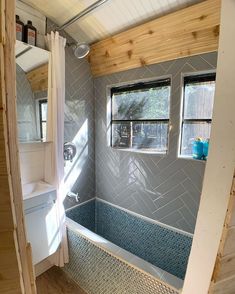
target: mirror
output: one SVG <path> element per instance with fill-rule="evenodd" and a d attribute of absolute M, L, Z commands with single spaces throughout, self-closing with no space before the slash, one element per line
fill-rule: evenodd
<path fill-rule="evenodd" d="M 39 142 L 46 141 L 47 101 L 48 75 L 48 64 L 50 52 L 24 43 L 17 40 L 16 43 L 16 83 L 17 105 L 18 136 L 19 142 Z"/>

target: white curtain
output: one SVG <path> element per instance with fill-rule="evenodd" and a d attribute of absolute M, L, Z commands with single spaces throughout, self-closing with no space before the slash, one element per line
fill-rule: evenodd
<path fill-rule="evenodd" d="M 47 35 L 47 43 L 48 47 L 51 52 L 48 70 L 48 94 L 47 129 L 47 141 L 52 142 L 51 144 L 46 144 L 45 165 L 45 180 L 57 188 L 57 199 L 56 203 L 58 226 L 58 231 L 61 241 L 60 248 L 54 256 L 54 264 L 61 266 L 68 262 L 68 253 L 67 238 L 65 220 L 65 213 L 63 203 L 65 197 L 64 188 L 64 159 L 63 155 L 64 133 L 64 114 L 65 92 L 65 49 L 66 39 L 60 36 L 58 32 L 50 32 L 52 33 Z"/>

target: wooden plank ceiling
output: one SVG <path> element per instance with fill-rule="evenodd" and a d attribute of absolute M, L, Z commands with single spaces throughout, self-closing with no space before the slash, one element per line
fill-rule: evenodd
<path fill-rule="evenodd" d="M 48 89 L 48 64 L 45 64 L 27 73 L 27 78 L 30 83 L 31 87 L 33 92 L 43 91 Z"/>
<path fill-rule="evenodd" d="M 102 41 L 96 43 L 92 45 L 89 58 L 93 75 L 98 76 L 109 74 L 133 68 L 188 56 L 205 53 L 217 50 L 218 46 L 220 17 L 220 10 L 221 0 L 209 0 L 167 15 L 131 29 Z"/>
<path fill-rule="evenodd" d="M 86 42 L 90 44 L 101 40 L 120 32 L 153 19 L 181 9 L 196 3 L 202 2 L 202 0 L 124 0 L 110 0 L 87 16 L 81 19 L 66 29 L 66 30 L 75 40 Z M 97 0 L 56 0 L 52 1 L 38 0 L 21 0 L 21 1 L 34 7 L 59 25 L 63 24 L 66 21 L 88 6 L 95 2 Z"/>

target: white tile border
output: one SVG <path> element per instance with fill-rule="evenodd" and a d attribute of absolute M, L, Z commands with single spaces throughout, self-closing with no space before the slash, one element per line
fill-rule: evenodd
<path fill-rule="evenodd" d="M 67 228 L 77 234 L 81 235 L 102 250 L 106 251 L 130 266 L 134 267 L 138 270 L 142 271 L 146 274 L 148 274 L 160 281 L 164 284 L 169 285 L 178 291 L 183 287 L 184 281 L 165 271 L 159 268 L 129 252 L 100 236 L 81 225 L 75 222 L 67 217 L 66 222 Z"/>

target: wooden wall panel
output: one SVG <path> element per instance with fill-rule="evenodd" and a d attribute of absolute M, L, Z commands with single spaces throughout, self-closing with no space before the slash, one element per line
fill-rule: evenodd
<path fill-rule="evenodd" d="M 0 147 L 1 145 L 0 152 L 0 175 L 7 175 L 7 168 L 5 160 L 6 160 L 5 149 L 4 133 L 3 124 L 3 106 L 1 107 L 0 105 Z"/>
<path fill-rule="evenodd" d="M 28 250 L 28 246 L 25 235 L 22 202 L 22 195 L 20 177 L 17 134 L 15 79 L 15 0 L 0 0 L 0 6 L 1 10 L 0 25 L 0 293 L 13 294 L 23 293 L 28 294 L 36 293 L 35 283 L 32 279 L 32 260 L 29 259 Z"/>
<path fill-rule="evenodd" d="M 20 261 L 20 269 L 22 272 L 22 276 L 24 285 L 24 289 L 26 294 L 36 293 L 35 281 L 32 281 L 33 271 L 32 259 L 29 263 L 29 258 L 30 260 L 28 249 L 29 245 L 26 239 L 24 218 L 23 211 L 23 202 L 21 182 L 18 144 L 17 123 L 16 100 L 16 81 L 15 54 L 15 1 L 11 0 L 5 0 L 6 14 L 6 20 L 5 37 L 6 41 L 4 46 L 5 74 L 6 107 L 6 122 L 7 138 L 6 138 L 9 155 L 9 162 L 8 162 L 10 174 L 9 180 L 10 186 L 10 191 L 13 197 L 15 211 L 16 229 L 17 242 Z"/>
<path fill-rule="evenodd" d="M 226 279 L 231 277 L 234 276 L 235 262 L 235 257 L 234 252 L 233 254 L 224 256 L 220 260 L 220 271 L 219 275 L 217 279 L 217 283 L 219 281 L 226 280 Z"/>
<path fill-rule="evenodd" d="M 209 294 L 234 294 L 235 284 L 235 278 L 233 277 L 220 281 L 222 282 L 218 282 L 214 287 L 212 291 L 210 288 Z"/>
<path fill-rule="evenodd" d="M 19 259 L 17 253 L 17 248 L 15 234 L 15 229 L 14 214 L 12 210 L 12 204 L 13 200 L 11 196 L 9 184 L 8 165 L 6 141 L 6 104 L 5 81 L 4 49 L 5 41 L 5 0 L 0 0 L 0 293 L 21 293 L 21 278 L 19 268 Z"/>
<path fill-rule="evenodd" d="M 213 294 L 220 293 L 226 294 L 235 293 L 235 228 L 233 224 L 235 216 L 235 173 L 232 184 L 229 204 L 228 207 L 223 233 L 220 244 L 215 265 L 212 281 L 209 293 Z"/>
<path fill-rule="evenodd" d="M 221 0 L 208 0 L 203 2 L 162 17 L 121 33 L 102 41 L 96 43 L 91 46 L 91 51 L 89 57 L 92 72 L 94 76 L 99 76 L 156 63 L 188 56 L 210 52 L 218 50 L 218 43 L 220 19 L 220 14 Z"/>
<path fill-rule="evenodd" d="M 19 269 L 15 261 L 17 260 L 17 255 L 15 245 L 15 237 L 13 232 L 11 231 L 3 231 L 5 232 L 0 232 L 0 240 L 1 238 L 0 246 L 0 261 L 1 259 L 0 266 L 1 279 L 0 284 L 0 292 L 5 294 L 6 293 L 10 293 L 14 294 L 21 293 L 21 289 L 19 275 Z"/>
<path fill-rule="evenodd" d="M 0 40 L 3 45 L 5 42 L 5 0 L 0 0 L 0 27 L 1 25 L 0 30 Z"/>
<path fill-rule="evenodd" d="M 230 224 L 227 230 L 227 233 L 225 242 L 223 252 L 224 256 L 231 255 L 231 254 L 235 254 L 235 227 L 230 227 Z M 234 274 L 235 272 L 235 267 L 234 269 Z"/>

